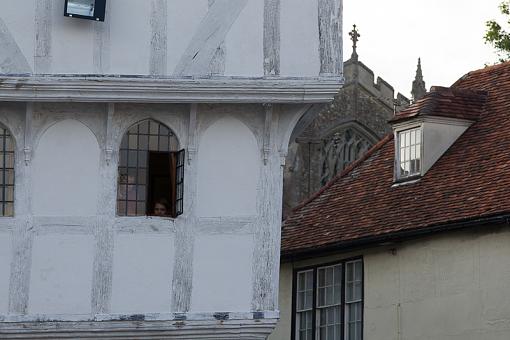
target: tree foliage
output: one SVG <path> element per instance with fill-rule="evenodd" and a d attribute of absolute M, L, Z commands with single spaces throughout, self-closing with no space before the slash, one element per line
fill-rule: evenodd
<path fill-rule="evenodd" d="M 510 60 L 510 33 L 502 27 L 499 23 L 494 20 L 491 20 L 486 23 L 487 30 L 484 38 L 485 42 L 493 46 L 496 50 L 501 61 Z M 505 16 L 507 21 L 506 26 L 510 27 L 510 0 L 504 0 L 499 6 L 501 13 Z"/>

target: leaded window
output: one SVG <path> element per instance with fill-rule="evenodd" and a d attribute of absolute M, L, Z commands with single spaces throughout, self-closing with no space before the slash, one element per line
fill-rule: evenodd
<path fill-rule="evenodd" d="M 398 174 L 397 174 L 399 178 L 405 178 L 420 175 L 421 171 L 421 147 L 422 143 L 421 140 L 422 136 L 421 132 L 421 128 L 415 128 L 403 131 L 398 133 L 398 154 L 397 152 L 398 157 L 397 164 L 399 165 Z"/>
<path fill-rule="evenodd" d="M 14 168 L 15 160 L 15 151 L 13 138 L 9 131 L 4 127 L 0 125 L 0 198 L 1 216 L 7 216 L 9 217 L 14 215 L 14 190 L 15 172 Z"/>
<path fill-rule="evenodd" d="M 356 259 L 329 265 L 316 267 L 297 271 L 295 277 L 295 293 L 294 297 L 295 313 L 293 319 L 293 340 L 360 340 L 364 337 L 362 333 L 363 323 L 363 264 L 361 259 Z"/>
<path fill-rule="evenodd" d="M 139 216 L 148 215 L 176 217 L 182 213 L 183 203 L 184 157 L 184 150 L 177 151 L 179 146 L 176 136 L 168 127 L 154 120 L 146 120 L 130 128 L 124 136 L 121 143 L 119 158 L 118 177 L 117 212 L 118 216 Z"/>

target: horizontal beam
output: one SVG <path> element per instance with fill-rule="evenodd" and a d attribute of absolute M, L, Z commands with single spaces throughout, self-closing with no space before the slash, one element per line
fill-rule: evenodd
<path fill-rule="evenodd" d="M 246 78 L 224 77 L 197 79 L 199 78 L 158 78 L 130 76 L 94 76 L 72 75 L 16 76 L 0 76 L 0 101 L 45 102 L 103 102 L 170 103 L 286 103 L 290 104 L 311 103 L 326 103 L 332 101 L 342 85 L 344 79 L 337 77 L 299 78 Z"/>

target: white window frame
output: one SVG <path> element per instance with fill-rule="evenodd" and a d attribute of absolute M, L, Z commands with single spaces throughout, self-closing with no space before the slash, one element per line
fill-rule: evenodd
<path fill-rule="evenodd" d="M 423 142 L 423 128 L 422 124 L 417 126 L 412 126 L 399 129 L 395 131 L 395 162 L 394 171 L 396 180 L 401 181 L 410 179 L 414 179 L 422 175 L 424 155 L 423 150 L 424 143 Z M 409 173 L 402 173 L 402 165 L 408 162 Z M 412 162 L 415 161 L 414 170 Z M 404 155 L 404 160 L 402 160 L 402 155 Z"/>
<path fill-rule="evenodd" d="M 350 320 L 348 319 L 350 306 L 355 305 L 355 310 L 357 316 L 353 323 L 358 323 L 355 332 L 355 339 L 363 340 L 364 284 L 364 279 L 363 270 L 364 266 L 362 257 L 357 257 L 327 264 L 323 264 L 295 270 L 293 279 L 294 281 L 292 326 L 293 328 L 292 340 L 322 340 L 320 322 L 321 312 L 333 313 L 333 322 L 330 322 L 330 315 L 326 314 L 326 327 L 327 333 L 333 331 L 334 340 L 349 339 L 349 329 L 347 329 Z M 306 274 L 313 276 L 313 297 L 312 308 L 300 308 L 300 292 L 309 291 L 309 285 L 302 287 L 299 282 L 300 275 Z M 311 313 L 312 321 L 312 329 L 305 333 L 305 338 L 300 337 L 300 325 L 301 313 Z M 358 280 L 352 280 L 347 283 L 347 269 L 349 265 L 359 269 Z M 358 295 L 347 303 L 348 294 L 347 289 L 350 283 L 354 288 L 358 282 Z M 332 269 L 332 277 L 330 281 L 325 276 L 322 284 L 320 278 L 320 271 Z M 329 296 L 333 296 L 329 301 L 325 294 L 324 300 L 319 292 L 321 288 L 324 288 L 323 293 L 326 294 L 326 289 L 330 291 Z M 338 272 L 340 284 L 336 278 Z M 340 294 L 338 299 L 336 294 Z M 354 278 L 356 277 L 353 271 Z M 326 337 L 330 334 L 325 334 Z"/>

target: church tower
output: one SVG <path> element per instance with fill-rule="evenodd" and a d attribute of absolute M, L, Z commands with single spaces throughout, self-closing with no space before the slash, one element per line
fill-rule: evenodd
<path fill-rule="evenodd" d="M 415 102 L 420 99 L 427 93 L 425 81 L 424 82 L 423 75 L 421 65 L 421 58 L 419 58 L 418 61 L 417 69 L 415 79 L 413 82 L 412 87 L 412 101 Z"/>

